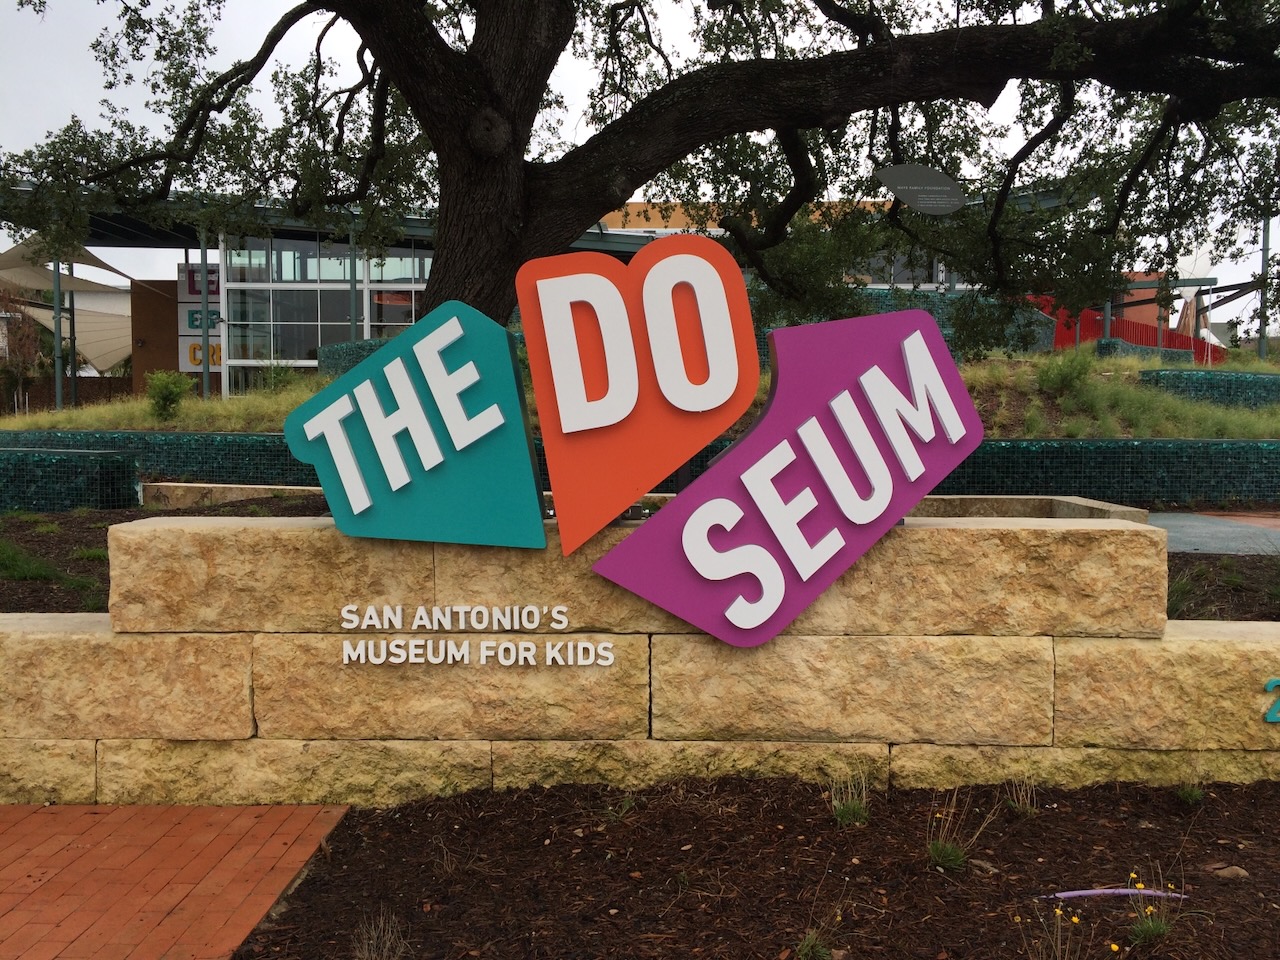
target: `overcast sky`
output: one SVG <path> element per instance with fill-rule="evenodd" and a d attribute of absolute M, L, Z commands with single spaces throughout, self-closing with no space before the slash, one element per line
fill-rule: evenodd
<path fill-rule="evenodd" d="M 114 23 L 116 4 L 81 0 L 51 0 L 43 17 L 15 6 L 13 0 L 0 0 L 0 36 L 6 38 L 4 55 L 0 57 L 0 147 L 7 151 L 26 149 L 39 143 L 49 131 L 61 128 L 74 113 L 90 127 L 101 127 L 99 102 L 109 94 L 115 103 L 126 104 L 137 118 L 146 117 L 144 92 L 136 90 L 103 91 L 101 70 L 89 48 L 102 29 Z M 225 12 L 216 37 L 219 67 L 252 55 L 260 44 L 265 27 L 294 4 L 288 0 L 227 0 Z M 175 265 L 182 259 L 182 251 L 141 251 L 116 248 L 93 248 L 104 260 L 138 278 L 176 278 Z M 287 62 L 301 62 L 310 54 L 316 31 L 325 20 L 316 16 L 310 29 L 292 30 L 277 52 Z M 257 98 L 256 105 L 269 112 L 273 107 L 268 93 Z M 0 229 L 0 249 L 8 249 L 13 239 Z M 112 282 L 110 274 L 96 274 L 95 279 Z"/>
<path fill-rule="evenodd" d="M 48 131 L 60 128 L 73 113 L 90 126 L 98 125 L 99 102 L 103 97 L 101 72 L 88 47 L 101 29 L 114 21 L 115 4 L 76 0 L 49 0 L 47 12 L 40 17 L 28 9 L 18 10 L 12 0 L 0 0 L 0 36 L 5 37 L 4 54 L 0 58 L 0 149 L 19 150 L 38 144 Z M 253 54 L 265 28 L 293 4 L 288 0 L 227 0 L 224 17 L 216 36 L 220 66 Z M 94 248 L 103 259 L 138 278 L 166 278 L 175 276 L 175 264 L 181 259 L 182 251 L 140 251 Z M 1211 268 L 1221 284 L 1246 279 L 1259 265 L 1256 251 L 1244 264 L 1213 265 L 1203 261 L 1190 273 L 1185 263 L 1184 274 L 1205 276 Z M 315 17 L 309 30 L 294 29 L 278 51 L 289 62 L 301 62 L 310 52 L 315 32 L 325 20 Z M 112 91 L 112 96 L 139 114 L 144 97 L 139 91 Z M 1215 319 L 1220 320 L 1252 308 L 1256 298 L 1241 300 Z M 576 139 L 586 132 L 572 117 L 565 123 L 565 132 Z M 565 85 L 569 91 L 581 91 L 587 82 L 585 67 L 577 67 L 584 75 Z M 0 250 L 9 248 L 13 240 L 0 230 Z M 256 101 L 263 110 L 272 109 L 268 95 Z M 575 70 L 572 65 L 558 70 L 558 77 Z M 94 277 L 110 282 L 109 274 Z M 340 43 L 326 49 L 342 50 Z M 667 30 L 668 40 L 677 35 Z"/>

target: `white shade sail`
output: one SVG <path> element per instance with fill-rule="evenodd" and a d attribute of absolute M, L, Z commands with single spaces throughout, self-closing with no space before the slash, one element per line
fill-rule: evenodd
<path fill-rule="evenodd" d="M 132 328 L 130 316 L 76 308 L 75 314 L 76 336 L 76 349 L 99 372 L 103 373 L 132 353 Z M 53 331 L 53 313 L 50 307 L 23 306 L 23 310 L 44 327 Z M 69 315 L 64 309 L 62 321 L 63 335 L 67 335 Z"/>
<path fill-rule="evenodd" d="M 98 372 L 104 372 L 132 353 L 131 315 L 78 308 L 75 312 L 76 349 Z M 52 291 L 54 271 L 45 265 L 34 252 L 36 241 L 33 237 L 0 254 L 0 286 L 12 291 Z M 120 288 L 63 273 L 58 280 L 62 292 L 120 294 Z M 92 266 L 129 279 L 128 275 L 116 269 L 82 247 L 68 257 L 68 262 Z M 52 307 L 24 305 L 23 310 L 44 327 L 53 332 L 54 327 Z M 69 332 L 70 310 L 64 306 L 62 313 L 62 332 L 64 336 Z"/>

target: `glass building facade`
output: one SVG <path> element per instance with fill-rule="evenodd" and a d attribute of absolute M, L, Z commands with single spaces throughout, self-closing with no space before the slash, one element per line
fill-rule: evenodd
<path fill-rule="evenodd" d="M 356 339 L 389 338 L 404 330 L 422 315 L 423 293 L 431 265 L 431 247 L 427 241 L 411 239 L 387 248 L 382 259 L 369 259 L 346 243 L 329 241 L 314 232 L 292 231 L 267 238 L 227 238 L 221 248 L 222 279 L 220 298 L 223 344 L 223 392 L 236 395 L 262 384 L 267 375 L 282 366 L 316 368 L 319 346 Z"/>

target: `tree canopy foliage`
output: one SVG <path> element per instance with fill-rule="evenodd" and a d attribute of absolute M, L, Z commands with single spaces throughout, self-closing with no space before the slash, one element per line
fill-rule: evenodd
<path fill-rule="evenodd" d="M 93 47 L 106 77 L 103 126 L 75 119 L 40 147 L 0 158 L 2 182 L 35 184 L 35 189 L 0 203 L 0 217 L 24 226 L 53 225 L 52 242 L 81 237 L 91 210 L 123 208 L 158 217 L 156 202 L 174 195 L 192 197 L 192 213 L 219 230 L 245 229 L 263 202 L 345 234 L 353 221 L 366 245 L 388 242 L 406 211 L 434 218 L 437 250 L 427 293 L 429 306 L 456 297 L 500 319 L 512 312 L 514 273 L 526 259 L 557 253 L 637 193 L 659 202 L 687 204 L 704 225 L 724 228 L 730 248 L 783 300 L 816 311 L 836 311 L 830 292 L 871 265 L 876 253 L 945 261 L 949 269 L 999 295 L 1052 290 L 1073 306 L 1101 300 L 1122 268 L 1167 268 L 1178 255 L 1217 238 L 1224 253 L 1277 202 L 1280 5 L 1274 0 L 1040 0 L 1038 5 L 992 0 L 307 0 L 266 28 L 253 58 L 218 68 L 210 33 L 225 0 L 118 0 L 119 19 Z M 972 201 L 953 216 L 928 217 L 889 200 L 873 175 L 881 166 L 910 162 L 936 167 L 962 182 Z M 553 88 L 553 70 L 571 58 L 587 65 L 590 135 L 566 138 L 564 93 Z M 111 105 L 113 89 L 143 85 L 165 128 L 151 129 Z M 308 63 L 267 71 L 284 35 L 302 28 L 317 37 Z M 270 124 L 246 94 L 255 85 L 270 83 L 284 121 Z M 1012 84 L 1017 115 L 1002 125 L 988 111 Z M 39 13 L 52 0 L 16 0 Z"/>

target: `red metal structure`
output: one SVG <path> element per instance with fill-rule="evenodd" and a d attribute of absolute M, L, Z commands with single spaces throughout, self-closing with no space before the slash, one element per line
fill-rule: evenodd
<path fill-rule="evenodd" d="M 1210 365 L 1225 362 L 1228 353 L 1224 348 L 1167 328 L 1161 333 L 1160 328 L 1155 325 L 1112 317 L 1111 336 L 1137 346 L 1187 351 L 1193 351 L 1196 363 Z M 1049 297 L 1032 297 L 1032 301 L 1041 311 L 1056 319 L 1054 349 L 1058 350 L 1101 339 L 1103 331 L 1103 317 L 1101 311 L 1086 309 L 1078 316 L 1071 315 L 1067 310 L 1058 308 Z M 1077 323 L 1079 327 L 1078 342 L 1076 329 Z"/>

